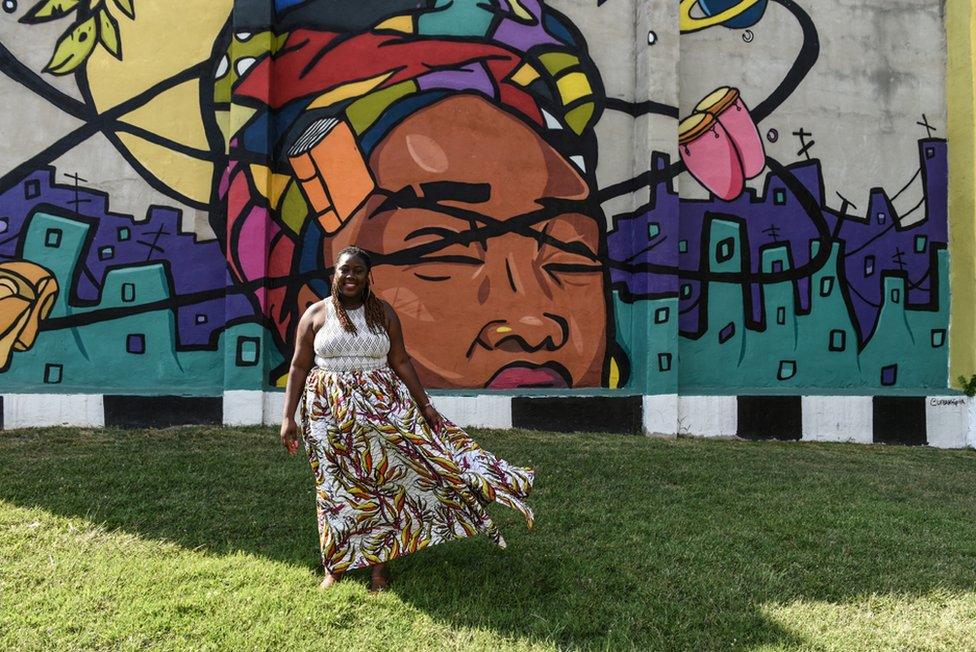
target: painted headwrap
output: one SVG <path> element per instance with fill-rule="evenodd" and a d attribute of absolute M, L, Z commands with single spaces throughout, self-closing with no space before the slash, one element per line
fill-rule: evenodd
<path fill-rule="evenodd" d="M 366 156 L 388 129 L 402 118 L 450 93 L 477 92 L 543 130 L 556 131 L 564 128 L 581 137 L 597 119 L 603 87 L 580 34 L 568 20 L 536 0 L 438 0 L 430 6 L 386 17 L 377 7 L 379 21 L 369 29 L 355 33 L 296 28 L 272 55 L 253 65 L 234 90 L 235 101 L 269 109 L 263 120 L 256 120 L 242 133 L 244 148 L 276 154 L 302 131 L 291 124 L 306 113 L 344 115 Z M 556 137 L 557 148 L 572 157 L 572 144 Z M 270 134 L 277 143 L 262 143 Z"/>
<path fill-rule="evenodd" d="M 244 151 L 248 160 L 263 159 L 271 165 L 265 180 L 253 182 L 267 198 L 296 243 L 297 273 L 309 272 L 320 266 L 321 239 L 330 231 L 328 219 L 310 220 L 301 203 L 316 204 L 312 186 L 294 183 L 287 173 L 292 168 L 301 181 L 300 161 L 287 155 L 309 138 L 309 125 L 327 130 L 340 123 L 365 159 L 397 122 L 451 94 L 477 93 L 532 126 L 589 180 L 596 165 L 596 147 L 592 129 L 602 109 L 604 88 L 581 35 L 567 18 L 534 0 L 322 0 L 293 7 L 295 0 L 278 0 L 276 23 L 294 26 L 285 38 L 271 37 L 271 54 L 253 64 L 233 87 L 234 103 L 258 110 L 255 115 L 231 140 L 232 153 Z M 347 188 L 356 186 L 355 170 L 340 186 Z M 223 183 L 232 183 L 236 166 L 233 162 Z M 234 206 L 228 206 L 228 220 L 234 220 Z"/>

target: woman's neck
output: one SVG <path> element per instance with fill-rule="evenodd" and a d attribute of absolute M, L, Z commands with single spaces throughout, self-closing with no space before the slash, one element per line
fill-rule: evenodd
<path fill-rule="evenodd" d="M 354 310 L 359 308 L 363 306 L 364 302 L 361 296 L 354 299 L 350 299 L 340 296 L 338 298 L 339 303 L 347 310 Z"/>

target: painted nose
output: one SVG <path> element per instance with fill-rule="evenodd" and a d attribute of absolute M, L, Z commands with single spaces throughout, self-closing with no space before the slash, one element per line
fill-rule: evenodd
<path fill-rule="evenodd" d="M 484 326 L 479 334 L 478 340 L 489 350 L 499 350 L 509 352 L 534 352 L 542 350 L 554 351 L 564 346 L 568 339 L 568 322 L 564 317 L 543 312 L 541 316 L 528 315 L 514 321 L 502 320 L 490 322 Z"/>

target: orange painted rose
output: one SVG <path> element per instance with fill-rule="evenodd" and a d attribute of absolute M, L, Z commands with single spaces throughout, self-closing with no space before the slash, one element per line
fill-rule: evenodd
<path fill-rule="evenodd" d="M 51 312 L 58 290 L 57 281 L 49 271 L 38 265 L 25 261 L 0 263 L 0 371 L 5 370 L 9 364 L 13 351 L 24 351 L 29 349 L 35 341 L 41 321 Z"/>

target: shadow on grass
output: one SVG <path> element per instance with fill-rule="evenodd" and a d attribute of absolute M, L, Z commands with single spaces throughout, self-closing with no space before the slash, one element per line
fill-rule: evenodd
<path fill-rule="evenodd" d="M 553 642 L 561 646 L 711 649 L 761 645 L 797 646 L 805 643 L 766 615 L 763 607 L 800 601 L 846 602 L 868 594 L 925 595 L 936 589 L 971 591 L 976 582 L 973 528 L 976 508 L 971 479 L 976 462 L 974 453 L 829 445 L 691 441 L 665 442 L 618 436 L 474 433 L 483 445 L 513 462 L 537 468 L 537 528 L 529 533 L 518 516 L 501 508 L 493 510 L 510 546 L 500 551 L 482 538 L 439 546 L 392 563 L 395 593 L 404 601 L 448 624 L 489 629 L 514 638 Z M 0 434 L 0 500 L 69 517 L 80 517 L 128 532 L 218 554 L 239 550 L 311 569 L 318 566 L 311 477 L 305 458 L 284 455 L 272 430 L 183 428 L 158 431 L 28 431 Z"/>

